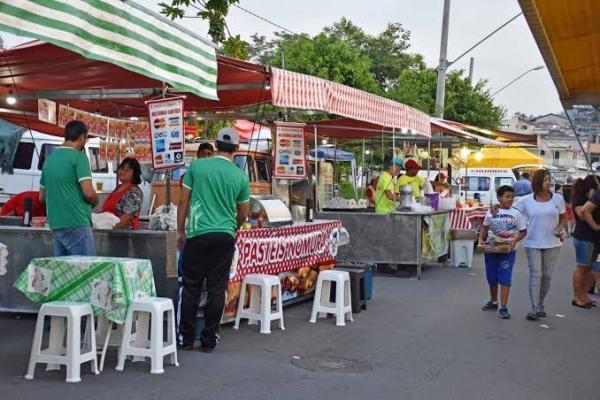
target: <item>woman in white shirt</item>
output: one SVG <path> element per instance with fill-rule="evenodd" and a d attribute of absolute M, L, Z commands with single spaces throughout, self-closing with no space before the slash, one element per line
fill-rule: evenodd
<path fill-rule="evenodd" d="M 526 315 L 528 320 L 536 320 L 542 317 L 546 317 L 544 306 L 544 300 L 550 288 L 552 273 L 564 239 L 563 234 L 567 221 L 565 202 L 562 196 L 551 191 L 552 186 L 552 179 L 550 174 L 547 170 L 541 169 L 534 173 L 532 181 L 533 193 L 523 197 L 514 205 L 528 220 L 527 229 L 527 236 L 523 242 L 527 253 L 530 272 L 529 287 L 529 294 L 533 310 Z"/>

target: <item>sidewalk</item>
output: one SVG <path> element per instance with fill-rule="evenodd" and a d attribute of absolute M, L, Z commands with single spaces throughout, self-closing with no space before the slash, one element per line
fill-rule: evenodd
<path fill-rule="evenodd" d="M 514 285 L 510 303 L 511 320 L 501 320 L 493 313 L 480 311 L 480 306 L 488 298 L 481 255 L 476 256 L 476 265 L 472 270 L 434 267 L 425 269 L 423 281 L 390 275 L 376 276 L 375 293 L 367 311 L 354 315 L 355 322 L 338 329 L 332 320 L 321 320 L 315 325 L 308 323 L 310 304 L 299 304 L 285 309 L 286 332 L 274 329 L 270 336 L 260 335 L 255 327 L 243 325 L 237 333 L 228 325 L 223 330 L 221 344 L 216 353 L 179 352 L 180 368 L 165 366 L 166 373 L 161 376 L 149 375 L 149 363 L 127 363 L 123 374 L 113 370 L 116 360 L 115 351 L 109 353 L 104 372 L 98 376 L 89 375 L 89 367 L 82 368 L 82 383 L 73 385 L 64 384 L 64 373 L 46 372 L 38 366 L 35 382 L 23 380 L 35 321 L 29 316 L 20 319 L 7 315 L 0 315 L 0 385 L 4 399 L 108 399 L 124 397 L 128 400 L 175 399 L 365 399 L 587 399 L 598 398 L 600 382 L 596 373 L 600 360 L 599 322 L 600 310 L 581 310 L 570 306 L 573 251 L 569 240 L 559 260 L 546 307 L 549 317 L 546 321 L 531 322 L 524 319 L 529 306 L 527 292 L 527 269 L 524 251 L 520 251 L 513 279 Z"/>

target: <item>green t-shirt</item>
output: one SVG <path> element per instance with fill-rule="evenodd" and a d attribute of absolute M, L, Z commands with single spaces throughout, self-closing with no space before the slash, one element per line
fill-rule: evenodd
<path fill-rule="evenodd" d="M 388 199 L 385 193 L 385 191 L 389 190 L 395 193 L 395 189 L 392 175 L 386 171 L 379 176 L 377 187 L 376 189 L 375 202 L 375 211 L 378 213 L 391 213 L 394 209 L 394 201 Z"/>
<path fill-rule="evenodd" d="M 237 226 L 237 205 L 249 201 L 249 181 L 247 175 L 229 159 L 219 156 L 209 158 L 193 160 L 184 177 L 183 186 L 191 191 L 191 195 L 187 225 L 187 237 L 191 238 L 209 233 L 227 233 L 235 237 Z"/>
<path fill-rule="evenodd" d="M 49 227 L 53 230 L 57 230 L 92 226 L 92 206 L 84 198 L 80 182 L 92 178 L 89 160 L 84 152 L 68 147 L 59 147 L 44 161 L 40 185 L 46 191 L 46 208 Z"/>
<path fill-rule="evenodd" d="M 413 191 L 413 197 L 419 198 L 421 193 L 421 188 L 425 182 L 425 179 L 419 176 L 410 177 L 405 174 L 400 177 L 397 181 L 397 190 L 399 193 L 399 187 L 407 185 L 412 185 Z"/>

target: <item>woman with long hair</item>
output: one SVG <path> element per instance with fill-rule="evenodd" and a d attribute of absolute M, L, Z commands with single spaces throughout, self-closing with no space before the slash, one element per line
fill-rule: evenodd
<path fill-rule="evenodd" d="M 589 201 L 598 190 L 598 184 L 594 175 L 590 175 L 583 179 L 578 179 L 573 186 L 572 201 L 572 205 L 575 216 L 575 229 L 572 235 L 576 258 L 576 267 L 573 273 L 573 296 L 572 305 L 577 307 L 589 309 L 595 304 L 591 301 L 587 294 L 588 290 L 592 284 L 592 272 L 596 281 L 600 281 L 600 264 L 593 258 L 599 235 L 585 220 L 582 213 L 583 206 Z M 593 212 L 593 218 L 596 223 L 600 223 L 600 209 L 596 208 Z"/>
<path fill-rule="evenodd" d="M 141 167 L 139 163 L 136 159 L 127 157 L 121 162 L 117 170 L 119 184 L 115 190 L 108 196 L 103 206 L 103 212 L 110 212 L 116 216 L 121 220 L 113 227 L 116 229 L 139 229 L 139 219 L 143 198 L 143 193 L 138 185 L 141 184 Z"/>
<path fill-rule="evenodd" d="M 529 293 L 532 309 L 525 317 L 529 320 L 536 320 L 547 316 L 544 306 L 544 300 L 550 289 L 552 272 L 564 240 L 563 232 L 567 222 L 565 202 L 561 195 L 552 192 L 552 178 L 548 170 L 540 169 L 534 173 L 532 181 L 533 193 L 523 197 L 514 205 L 527 219 L 527 236 L 524 241 L 524 246 L 526 250 L 530 272 L 529 277 Z"/>

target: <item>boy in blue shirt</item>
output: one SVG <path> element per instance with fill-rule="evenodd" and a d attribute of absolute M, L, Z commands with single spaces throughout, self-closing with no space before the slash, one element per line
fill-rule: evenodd
<path fill-rule="evenodd" d="M 501 306 L 498 312 L 500 318 L 507 319 L 511 318 L 507 306 L 511 284 L 513 267 L 516 259 L 515 245 L 526 236 L 526 221 L 522 214 L 512 207 L 515 194 L 513 187 L 505 185 L 497 189 L 497 198 L 499 202 L 499 207 L 496 213 L 487 212 L 479 237 L 479 245 L 509 245 L 509 251 L 505 253 L 485 253 L 486 275 L 490 292 L 490 300 L 481 308 L 485 311 L 493 311 L 498 310 L 498 285 L 500 285 L 501 299 Z"/>

